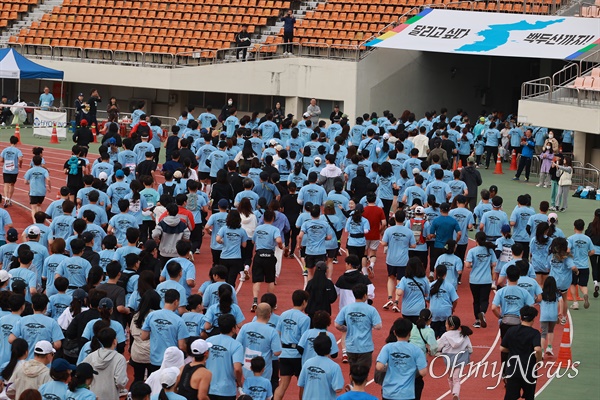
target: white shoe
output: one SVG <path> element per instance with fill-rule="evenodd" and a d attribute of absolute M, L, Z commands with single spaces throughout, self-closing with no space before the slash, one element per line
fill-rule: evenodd
<path fill-rule="evenodd" d="M 554 354 L 551 347 L 548 347 L 546 350 L 545 354 L 549 356 L 554 356 Z"/>
<path fill-rule="evenodd" d="M 383 309 L 389 310 L 388 309 L 393 305 L 393 301 L 392 300 L 388 300 L 383 306 Z"/>
<path fill-rule="evenodd" d="M 573 310 L 579 310 L 579 305 L 577 301 L 576 301 L 569 307 Z"/>
<path fill-rule="evenodd" d="M 536 187 L 540 187 L 543 185 L 540 183 L 536 185 Z"/>

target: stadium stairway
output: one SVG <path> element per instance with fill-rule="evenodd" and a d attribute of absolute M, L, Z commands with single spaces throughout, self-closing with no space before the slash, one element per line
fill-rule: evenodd
<path fill-rule="evenodd" d="M 5 47 L 8 43 L 10 37 L 18 35 L 22 29 L 26 29 L 34 22 L 40 21 L 44 14 L 51 12 L 55 6 L 60 6 L 63 2 L 63 0 L 45 0 L 31 8 L 29 12 L 25 14 L 22 18 L 18 20 L 11 26 L 0 34 L 0 47 Z"/>

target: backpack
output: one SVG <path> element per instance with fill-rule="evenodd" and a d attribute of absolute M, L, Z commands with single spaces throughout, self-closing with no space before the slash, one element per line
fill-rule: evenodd
<path fill-rule="evenodd" d="M 187 202 L 186 209 L 193 212 L 197 210 L 198 208 L 198 194 L 196 193 L 188 193 L 187 198 Z"/>
<path fill-rule="evenodd" d="M 137 273 L 138 272 L 126 269 L 121 273 L 121 275 L 117 283 L 117 285 L 125 289 L 125 290 L 127 294 L 127 286 L 128 282 L 131 278 L 132 277 L 137 274 Z"/>
<path fill-rule="evenodd" d="M 426 242 L 423 233 L 424 228 L 425 220 L 421 220 L 413 219 L 411 218 L 410 222 L 410 226 L 415 238 L 416 243 L 419 244 L 423 244 Z"/>
<path fill-rule="evenodd" d="M 163 194 L 174 196 L 176 186 L 175 182 L 173 185 L 166 185 L 166 183 L 164 183 L 161 185 L 163 190 Z"/>

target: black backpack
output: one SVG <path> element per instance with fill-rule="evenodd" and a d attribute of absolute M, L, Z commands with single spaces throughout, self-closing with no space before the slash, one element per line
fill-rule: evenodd
<path fill-rule="evenodd" d="M 174 184 L 170 186 L 164 183 L 161 185 L 163 190 L 163 194 L 174 196 L 174 193 L 176 188 L 176 184 L 174 182 Z"/>
<path fill-rule="evenodd" d="M 126 270 L 122 271 L 121 275 L 117 283 L 117 285 L 123 288 L 127 293 L 127 286 L 128 282 L 131 278 L 132 277 L 137 274 L 137 272 L 132 270 L 124 269 Z"/>

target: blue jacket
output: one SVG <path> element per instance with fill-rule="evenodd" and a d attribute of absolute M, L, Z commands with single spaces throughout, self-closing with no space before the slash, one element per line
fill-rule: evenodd
<path fill-rule="evenodd" d="M 284 32 L 289 32 L 287 33 L 293 32 L 295 20 L 295 17 L 288 17 L 287 15 L 281 18 L 282 19 L 280 20 L 284 22 Z"/>
<path fill-rule="evenodd" d="M 524 157 L 531 158 L 533 157 L 535 146 L 535 142 L 532 137 L 527 141 L 526 145 L 523 146 L 521 155 Z"/>

